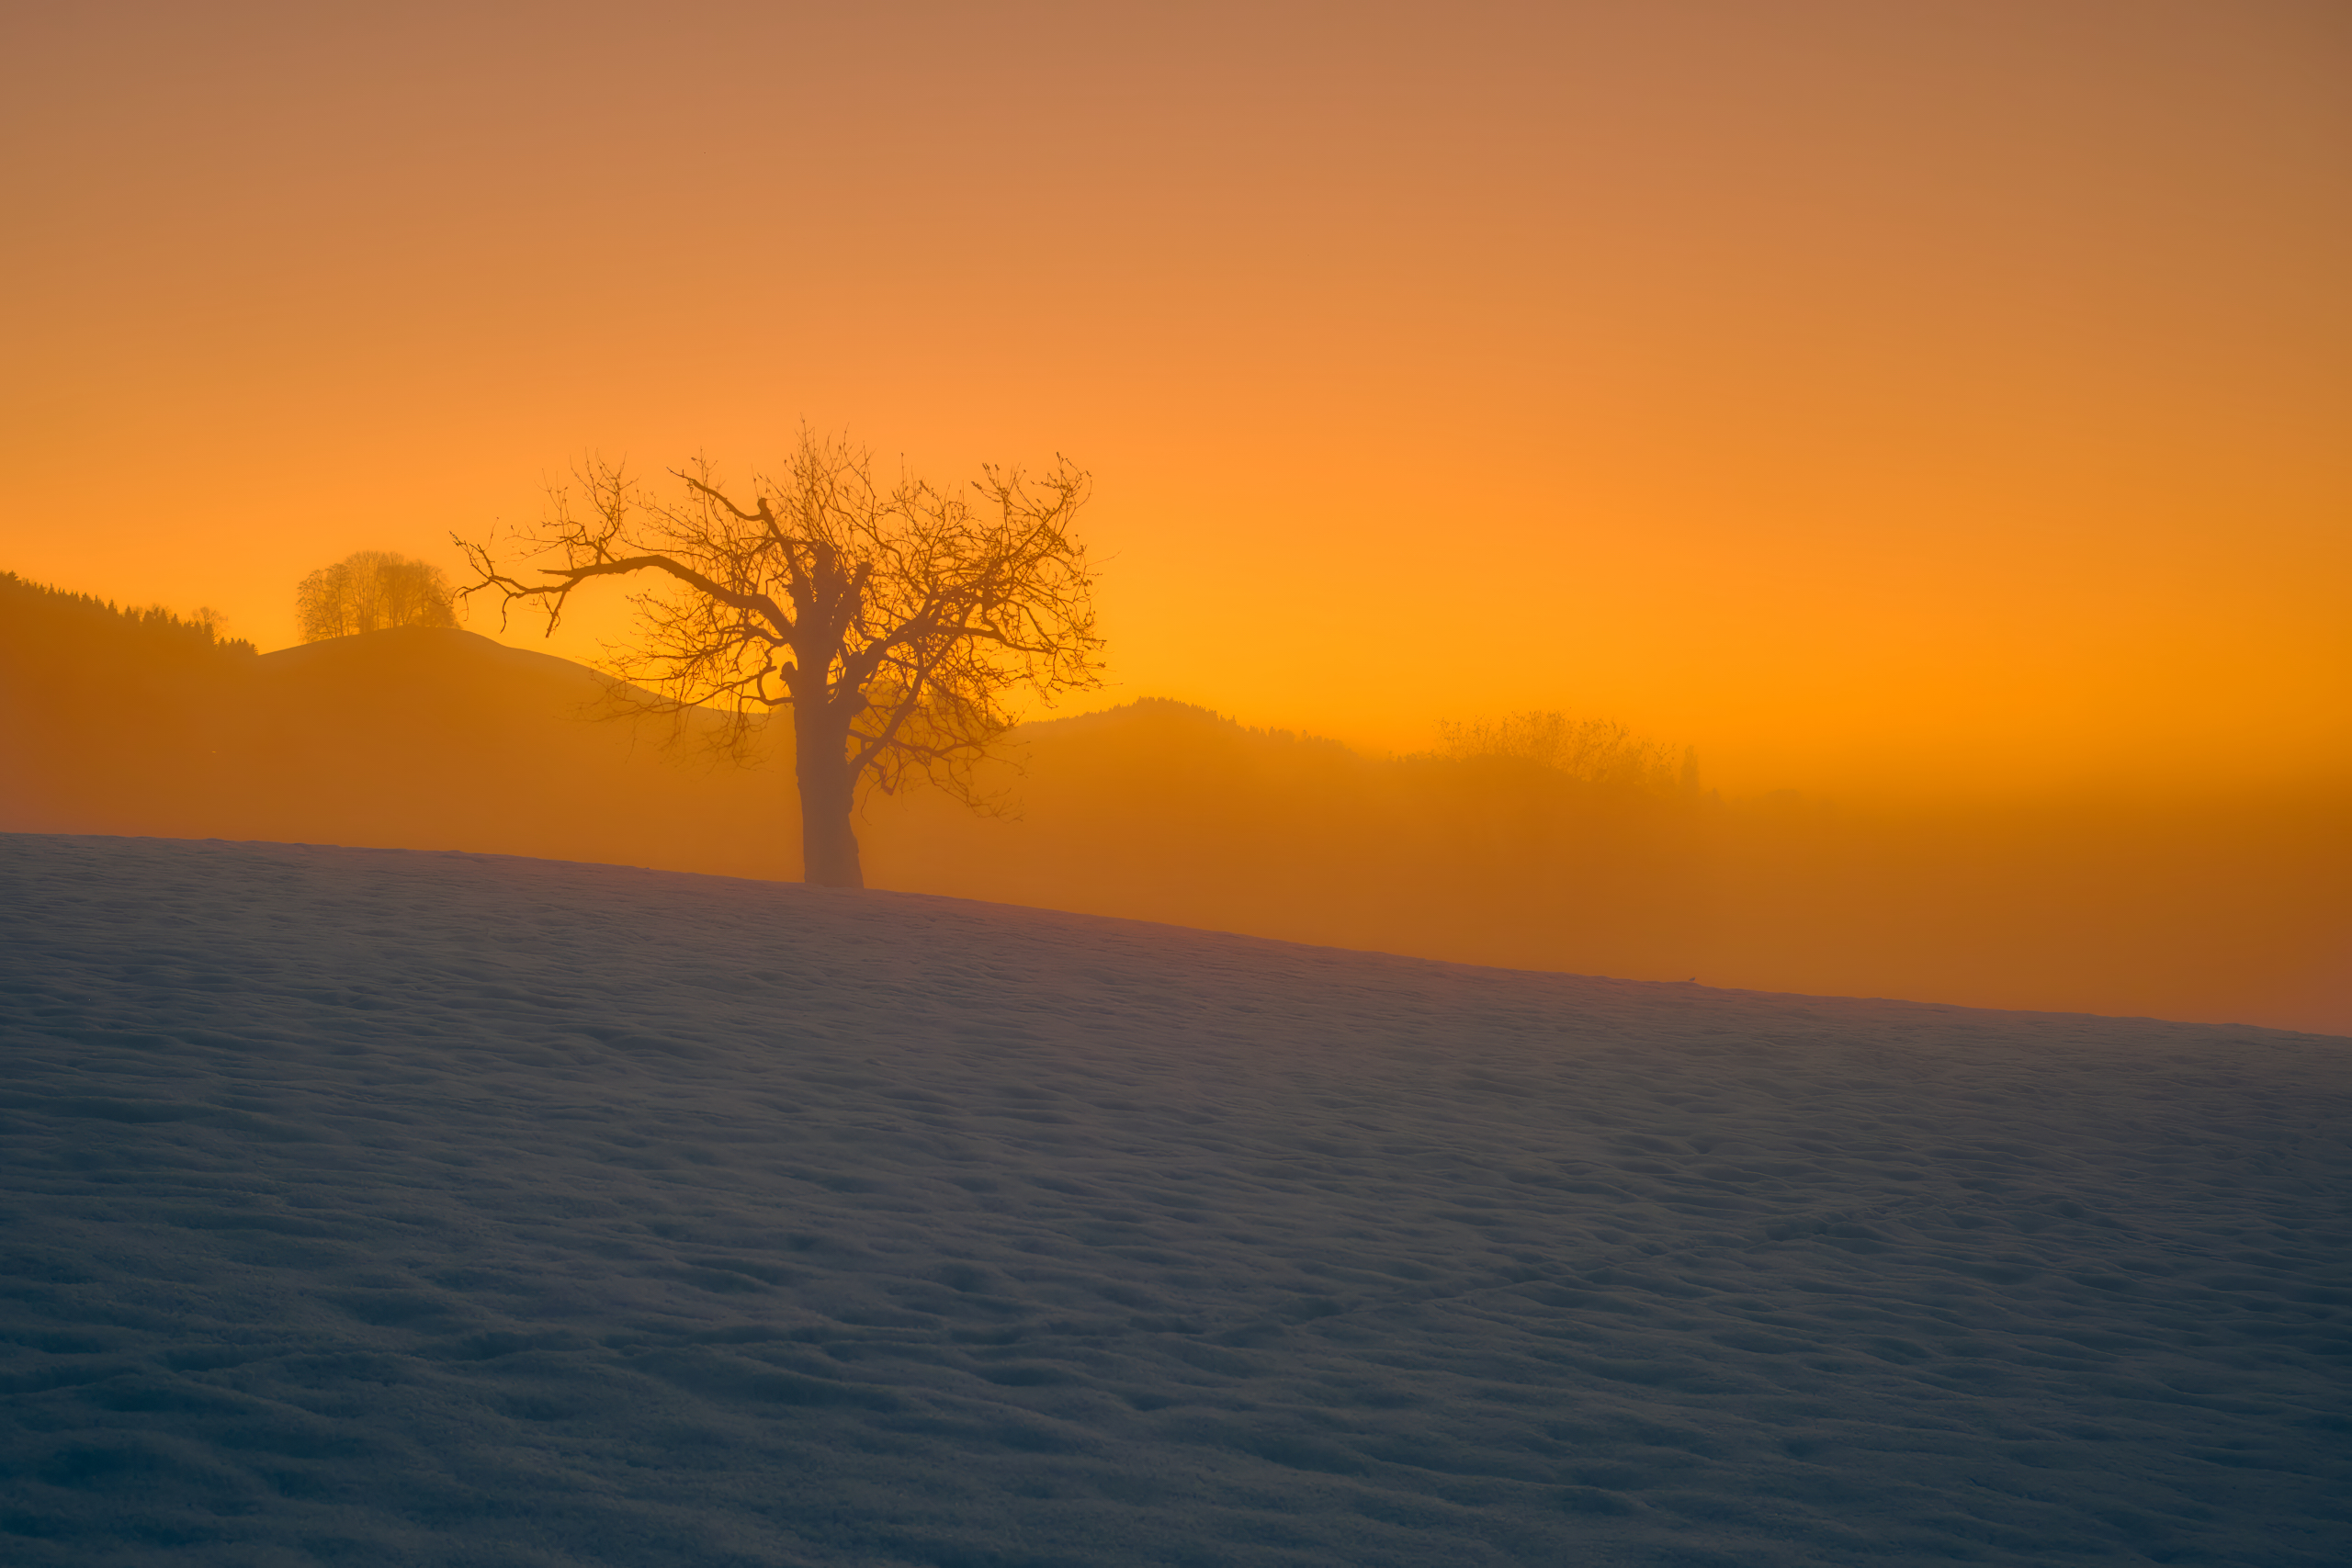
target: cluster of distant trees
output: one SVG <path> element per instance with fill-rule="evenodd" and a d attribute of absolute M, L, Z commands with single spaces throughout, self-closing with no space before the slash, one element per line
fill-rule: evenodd
<path fill-rule="evenodd" d="M 411 626 L 455 628 L 455 592 L 441 570 L 426 562 L 383 551 L 361 550 L 304 577 L 297 589 L 297 617 L 301 637 L 306 643 L 372 631 Z"/>
<path fill-rule="evenodd" d="M 1686 747 L 1679 759 L 1668 746 L 1640 738 L 1621 723 L 1600 719 L 1571 720 L 1558 711 L 1526 711 L 1491 720 L 1440 721 L 1440 757 L 1454 761 L 1504 761 L 1555 772 L 1579 783 L 1648 795 L 1697 792 L 1698 783 L 1695 751 Z"/>

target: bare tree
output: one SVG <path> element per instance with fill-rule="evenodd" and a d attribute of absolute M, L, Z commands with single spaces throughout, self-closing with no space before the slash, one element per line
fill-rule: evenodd
<path fill-rule="evenodd" d="M 972 766 L 1013 722 L 1004 698 L 1018 687 L 1044 695 L 1100 684 L 1090 565 L 1068 528 L 1088 494 L 1088 476 L 1062 462 L 1037 478 L 989 466 L 966 493 L 945 492 L 911 477 L 877 486 L 865 450 L 804 432 L 783 473 L 730 491 L 704 462 L 672 473 L 682 488 L 665 499 L 632 482 L 619 468 L 593 461 L 579 473 L 585 510 L 559 489 L 540 526 L 481 546 L 459 539 L 477 579 L 462 593 L 497 592 L 503 615 L 519 603 L 543 611 L 551 634 L 575 590 L 600 577 L 650 574 L 653 586 L 634 596 L 636 639 L 613 659 L 611 672 L 650 693 L 669 711 L 715 707 L 729 716 L 728 742 L 744 757 L 762 717 L 783 706 L 792 711 L 806 881 L 835 887 L 864 886 L 852 815 L 862 784 L 890 793 L 922 779 L 974 804 Z M 513 574 L 541 557 L 555 558 L 528 582 Z"/>
<path fill-rule="evenodd" d="M 305 642 L 401 626 L 455 627 L 454 593 L 441 569 L 425 562 L 382 551 L 361 550 L 334 564 L 309 573 L 297 587 L 297 612 L 302 637 Z"/>

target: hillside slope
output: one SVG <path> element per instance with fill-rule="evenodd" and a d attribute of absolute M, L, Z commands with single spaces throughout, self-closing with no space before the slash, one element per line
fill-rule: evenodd
<path fill-rule="evenodd" d="M 868 862 L 873 879 L 889 886 L 1486 964 L 1831 994 L 1898 996 L 1987 1005 L 2251 1021 L 2352 1034 L 2352 789 L 2321 785 L 2252 798 L 2151 802 L 2092 795 L 1894 807 L 1784 798 L 1741 801 L 1610 791 L 1523 764 L 1363 757 L 1327 741 L 1253 730 L 1174 703 L 1147 702 L 1018 731 L 1011 764 L 982 774 L 1024 806 L 1018 818 L 979 821 L 943 796 L 918 795 L 875 817 Z"/>
<path fill-rule="evenodd" d="M 945 900 L 460 855 L 0 836 L 0 1179 L 11 1258 L 0 1300 L 0 1555 L 16 1563 L 1033 1564 L 1404 1565 L 2171 1562 L 2321 1568 L 2351 1557 L 2352 1065 L 2345 1042 L 2230 1029 L 1757 995 L 1483 970 Z"/>

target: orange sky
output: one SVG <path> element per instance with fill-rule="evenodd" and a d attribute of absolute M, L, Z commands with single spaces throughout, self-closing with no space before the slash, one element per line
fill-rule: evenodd
<path fill-rule="evenodd" d="M 363 547 L 458 563 L 446 535 L 535 515 L 542 480 L 590 447 L 655 468 L 700 448 L 741 472 L 808 418 L 943 474 L 1063 451 L 1092 469 L 1116 698 L 1160 694 L 1374 745 L 1427 745 L 1436 718 L 1537 705 L 1619 717 L 1701 753 L 1731 787 L 2312 774 L 2352 760 L 2352 17 L 2337 3 L 2007 5 L 404 6 L 361 17 L 289 6 L 17 7 L 6 24 L 7 223 L 0 568 L 123 599 L 217 606 L 266 649 L 292 640 L 291 588 L 304 571 Z"/>

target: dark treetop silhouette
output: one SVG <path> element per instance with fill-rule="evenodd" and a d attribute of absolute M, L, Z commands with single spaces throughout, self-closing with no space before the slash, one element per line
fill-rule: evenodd
<path fill-rule="evenodd" d="M 310 572 L 297 587 L 297 613 L 304 642 L 403 626 L 456 627 L 452 591 L 440 569 L 425 562 L 382 551 L 361 550 L 329 567 Z"/>
<path fill-rule="evenodd" d="M 574 516 L 570 491 L 555 491 L 547 522 L 486 546 L 458 539 L 478 578 L 464 592 L 497 592 L 503 611 L 522 601 L 544 610 L 552 633 L 572 592 L 594 578 L 653 573 L 657 585 L 635 598 L 638 639 L 616 659 L 614 671 L 671 712 L 701 705 L 728 713 L 729 749 L 745 757 L 759 716 L 782 705 L 792 709 L 806 881 L 830 886 L 864 886 L 851 814 L 862 780 L 888 792 L 924 778 L 973 803 L 971 766 L 1012 723 L 1002 699 L 1017 686 L 1046 694 L 1099 684 L 1091 570 L 1067 528 L 1088 494 L 1088 477 L 1064 461 L 1035 479 L 991 465 L 971 487 L 976 502 L 908 477 L 878 488 L 865 449 L 804 433 L 781 479 L 754 477 L 747 508 L 727 492 L 706 462 L 673 473 L 685 488 L 674 501 L 651 496 L 616 468 L 592 461 L 580 476 L 593 514 Z M 510 574 L 525 561 L 552 554 L 562 563 L 536 569 L 546 582 L 527 583 Z"/>

